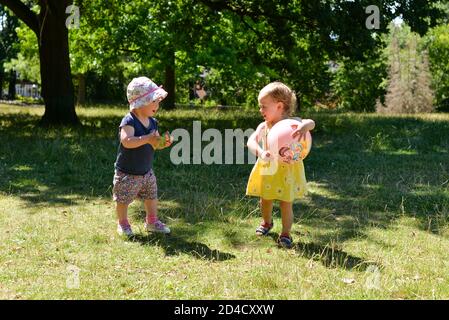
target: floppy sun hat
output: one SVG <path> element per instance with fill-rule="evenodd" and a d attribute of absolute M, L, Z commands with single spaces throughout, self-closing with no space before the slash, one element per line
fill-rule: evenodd
<path fill-rule="evenodd" d="M 139 77 L 133 79 L 129 84 L 127 88 L 127 98 L 130 106 L 130 110 L 140 108 L 152 102 L 156 101 L 160 101 L 164 99 L 168 94 L 162 87 L 158 86 L 150 79 L 146 77 Z"/>

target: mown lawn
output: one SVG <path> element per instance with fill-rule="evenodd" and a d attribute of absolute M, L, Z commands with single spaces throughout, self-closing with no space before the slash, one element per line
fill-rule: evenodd
<path fill-rule="evenodd" d="M 130 208 L 130 219 L 138 236 L 132 241 L 116 235 L 114 204 L 111 198 L 112 177 L 117 145 L 117 126 L 127 107 L 97 106 L 77 109 L 83 128 L 39 128 L 36 124 L 44 109 L 0 105 L 0 299 L 449 299 L 449 115 L 386 116 L 354 114 L 307 114 L 317 123 L 312 151 L 305 163 L 309 186 L 309 196 L 295 204 L 295 223 L 292 231 L 297 246 L 291 250 L 277 249 L 275 242 L 281 223 L 277 207 L 274 232 L 267 238 L 257 238 L 253 233 L 260 220 L 257 199 L 245 197 L 245 187 L 252 165 L 175 165 L 170 162 L 169 150 L 159 151 L 155 162 L 160 198 L 160 215 L 172 228 L 172 236 L 148 235 L 143 230 L 143 206 L 136 201 Z M 191 128 L 193 120 L 200 120 L 203 128 L 254 128 L 261 121 L 257 111 L 200 111 L 179 110 L 158 113 L 161 129 Z"/>

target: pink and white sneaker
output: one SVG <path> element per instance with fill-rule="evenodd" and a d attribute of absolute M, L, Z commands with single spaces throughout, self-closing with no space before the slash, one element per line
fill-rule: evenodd
<path fill-rule="evenodd" d="M 156 222 L 152 224 L 145 222 L 144 227 L 148 232 L 156 232 L 161 233 L 168 234 L 171 232 L 168 226 L 167 226 L 159 220 L 156 221 Z"/>
<path fill-rule="evenodd" d="M 134 235 L 133 231 L 132 230 L 130 225 L 122 225 L 118 223 L 117 226 L 117 231 L 120 236 L 124 235 L 128 237 L 133 237 Z"/>

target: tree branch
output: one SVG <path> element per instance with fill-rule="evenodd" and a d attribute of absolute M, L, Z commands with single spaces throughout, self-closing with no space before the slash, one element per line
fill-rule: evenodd
<path fill-rule="evenodd" d="M 38 35 L 39 31 L 38 24 L 38 20 L 37 16 L 29 7 L 19 0 L 0 0 L 0 4 L 7 7 L 34 32 Z"/>
<path fill-rule="evenodd" d="M 245 20 L 245 16 L 241 15 L 239 16 L 242 23 L 258 37 L 258 38 L 263 39 L 263 34 L 255 29 Z"/>

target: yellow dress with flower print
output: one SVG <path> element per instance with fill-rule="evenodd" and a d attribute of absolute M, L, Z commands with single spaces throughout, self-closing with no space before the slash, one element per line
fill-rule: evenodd
<path fill-rule="evenodd" d="M 296 161 L 292 163 L 286 163 L 282 161 L 264 161 L 259 157 L 253 168 L 249 178 L 246 191 L 246 195 L 259 197 L 268 200 L 278 200 L 288 202 L 292 202 L 296 199 L 302 198 L 306 192 L 306 184 L 307 184 L 303 162 L 302 160 Z M 267 135 L 269 130 L 266 124 L 262 131 L 262 148 L 267 151 Z"/>

